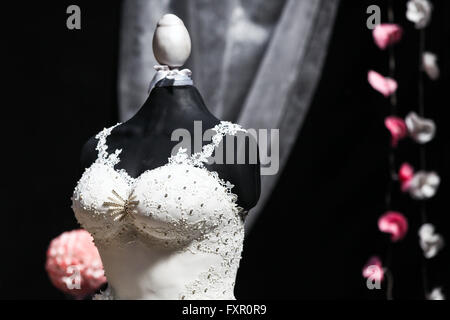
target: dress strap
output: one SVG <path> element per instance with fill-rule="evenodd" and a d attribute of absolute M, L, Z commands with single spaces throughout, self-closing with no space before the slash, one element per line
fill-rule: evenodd
<path fill-rule="evenodd" d="M 215 149 L 221 142 L 226 135 L 235 135 L 239 132 L 248 132 L 239 125 L 226 121 L 222 121 L 211 129 L 216 132 L 212 137 L 212 142 L 203 146 L 202 151 L 192 154 L 191 156 L 187 155 L 185 148 L 180 148 L 176 155 L 169 157 L 169 163 L 188 163 L 195 166 L 200 167 L 204 167 L 204 163 L 208 162 L 209 159 L 212 155 Z"/>
<path fill-rule="evenodd" d="M 214 149 L 218 146 L 226 135 L 231 135 L 233 136 L 237 134 L 237 132 L 247 132 L 247 130 L 243 129 L 240 125 L 236 124 L 226 121 L 222 121 L 212 129 L 216 132 L 212 138 L 212 142 L 204 146 L 203 147 L 200 153 L 204 156 L 208 158 L 212 156 Z"/>

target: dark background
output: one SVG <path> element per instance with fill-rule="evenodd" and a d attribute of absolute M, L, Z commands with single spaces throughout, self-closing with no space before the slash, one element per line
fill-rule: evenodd
<path fill-rule="evenodd" d="M 422 299 L 424 290 L 422 278 L 424 262 L 417 235 L 421 222 L 418 203 L 398 191 L 398 185 L 393 185 L 392 209 L 402 211 L 410 221 L 410 231 L 404 240 L 392 245 L 388 236 L 377 230 L 377 219 L 386 210 L 385 195 L 389 180 L 388 156 L 390 136 L 384 126 L 384 118 L 390 114 L 389 102 L 367 84 L 367 70 L 372 69 L 388 75 L 388 54 L 375 46 L 370 32 L 366 27 L 366 7 L 375 3 L 381 7 L 383 23 L 387 21 L 387 1 L 358 1 L 342 0 L 338 13 L 321 79 L 308 115 L 288 163 L 270 200 L 246 239 L 235 291 L 237 298 L 312 299 L 385 299 L 385 289 L 368 291 L 361 275 L 362 267 L 370 256 L 376 254 L 386 261 L 394 274 L 394 299 Z M 57 299 L 65 297 L 49 281 L 44 268 L 46 251 L 49 241 L 64 231 L 79 228 L 72 212 L 70 198 L 74 187 L 82 172 L 79 161 L 81 145 L 100 129 L 118 122 L 117 101 L 117 69 L 121 2 L 64 2 L 57 4 L 43 4 L 39 9 L 38 28 L 33 28 L 29 40 L 38 74 L 33 74 L 28 85 L 37 89 L 37 96 L 24 89 L 16 101 L 31 94 L 34 104 L 20 107 L 21 119 L 31 120 L 29 125 L 24 121 L 12 122 L 16 127 L 12 141 L 25 154 L 17 157 L 25 162 L 10 189 L 20 196 L 16 202 L 10 201 L 3 219 L 4 257 L 0 281 L 0 299 Z M 435 119 L 438 130 L 436 138 L 426 146 L 427 169 L 437 171 L 443 179 L 437 195 L 426 204 L 429 220 L 446 239 L 450 239 L 450 156 L 448 116 L 450 80 L 449 19 L 450 3 L 443 1 L 433 1 L 435 7 L 431 24 L 426 29 L 426 50 L 438 54 L 442 77 L 434 83 L 424 76 L 426 117 Z M 395 21 L 404 27 L 404 38 L 395 47 L 397 68 L 395 77 L 398 81 L 398 116 L 404 116 L 411 110 L 417 110 L 418 64 L 418 32 L 405 17 L 406 1 L 395 1 Z M 425 263 L 430 288 L 443 285 L 445 294 L 450 297 L 450 250 L 448 245 L 439 255 Z M 408 139 L 401 142 L 396 152 L 396 166 L 406 161 L 419 168 L 419 146 Z M 82 30 L 74 31 L 67 30 L 65 10 L 70 3 L 82 6 Z M 11 60 L 10 68 L 21 67 L 29 61 L 20 56 L 19 63 Z M 18 75 L 10 81 L 25 83 Z M 12 36 L 12 45 L 23 41 Z"/>

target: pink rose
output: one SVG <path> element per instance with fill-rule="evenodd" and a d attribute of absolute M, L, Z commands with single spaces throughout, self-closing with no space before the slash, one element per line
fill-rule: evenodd
<path fill-rule="evenodd" d="M 380 258 L 377 256 L 372 256 L 368 261 L 364 267 L 362 273 L 364 278 L 370 278 L 373 280 L 382 282 L 384 278 L 384 272 Z"/>
<path fill-rule="evenodd" d="M 408 190 L 410 183 L 414 175 L 414 171 L 413 167 L 409 164 L 407 163 L 403 163 L 400 168 L 398 174 L 399 180 L 401 187 L 401 191 L 405 192 Z"/>
<path fill-rule="evenodd" d="M 81 299 L 86 296 L 94 293 L 100 286 L 106 282 L 102 262 L 97 249 L 94 244 L 92 236 L 85 230 L 80 229 L 64 233 L 52 240 L 47 252 L 46 270 L 52 283 L 59 289 L 64 292 L 70 294 L 76 298 Z"/>
<path fill-rule="evenodd" d="M 398 212 L 392 211 L 388 211 L 379 218 L 378 223 L 379 230 L 383 232 L 391 234 L 391 240 L 394 242 L 398 241 L 404 238 L 407 232 L 408 228 L 408 224 L 407 220 L 404 215 Z"/>
<path fill-rule="evenodd" d="M 385 118 L 385 124 L 386 128 L 390 131 L 391 135 L 391 144 L 394 148 L 398 145 L 398 141 L 408 136 L 408 130 L 406 125 L 403 119 L 398 117 L 392 116 L 390 116 Z"/>
<path fill-rule="evenodd" d="M 399 25 L 395 24 L 378 24 L 374 29 L 372 34 L 375 42 L 378 47 L 383 50 L 389 46 L 396 43 L 401 39 L 403 31 Z"/>
<path fill-rule="evenodd" d="M 372 70 L 371 69 L 368 73 L 368 81 L 371 86 L 386 97 L 390 96 L 391 95 L 396 91 L 397 87 L 397 82 L 393 79 L 386 77 L 384 77 L 380 74 Z"/>

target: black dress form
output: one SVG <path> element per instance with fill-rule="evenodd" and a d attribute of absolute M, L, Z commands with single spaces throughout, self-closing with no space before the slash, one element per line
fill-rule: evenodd
<path fill-rule="evenodd" d="M 144 172 L 166 164 L 174 147 L 180 142 L 171 140 L 172 132 L 177 129 L 184 128 L 194 137 L 194 121 L 201 121 L 203 133 L 221 122 L 207 110 L 199 91 L 192 85 L 185 86 L 175 86 L 155 87 L 140 110 L 129 120 L 112 130 L 111 135 L 107 137 L 108 152 L 112 153 L 117 149 L 122 149 L 120 156 L 121 161 L 115 168 L 124 169 L 131 176 L 135 178 Z M 205 165 L 208 170 L 216 171 L 221 179 L 228 181 L 234 185 L 232 192 L 238 196 L 237 204 L 247 211 L 256 205 L 260 195 L 260 168 L 259 161 L 255 164 L 249 164 L 247 155 L 245 164 L 237 164 L 237 152 L 235 152 L 234 164 L 217 164 Z M 82 167 L 88 167 L 97 159 L 97 140 L 93 136 L 83 147 L 81 159 Z M 235 139 L 234 150 L 245 150 L 248 156 L 249 143 L 239 146 L 237 142 L 241 139 Z M 224 138 L 224 159 L 226 159 L 226 143 Z M 193 138 L 191 150 L 194 150 Z"/>

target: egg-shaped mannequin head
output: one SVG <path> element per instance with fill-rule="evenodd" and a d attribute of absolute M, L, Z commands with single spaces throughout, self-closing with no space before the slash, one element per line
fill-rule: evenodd
<path fill-rule="evenodd" d="M 156 60 L 162 65 L 166 65 L 172 69 L 181 67 L 185 63 L 189 56 L 191 51 L 191 40 L 188 32 L 182 20 L 173 14 L 165 14 L 158 22 L 153 38 L 153 50 Z"/>

